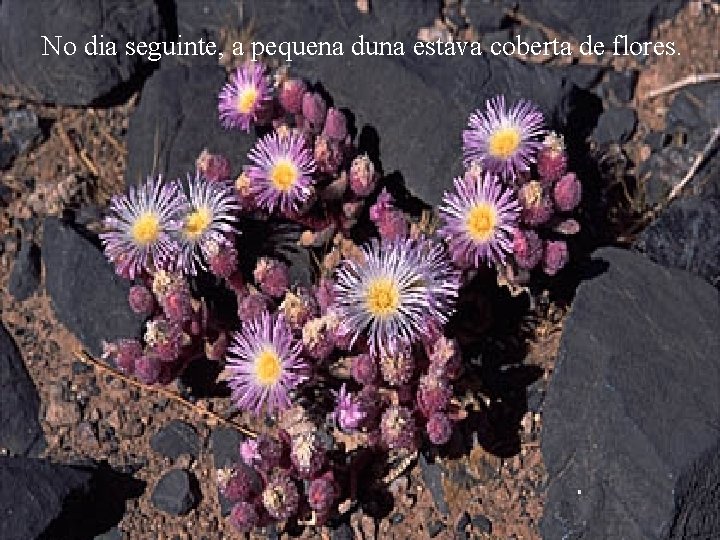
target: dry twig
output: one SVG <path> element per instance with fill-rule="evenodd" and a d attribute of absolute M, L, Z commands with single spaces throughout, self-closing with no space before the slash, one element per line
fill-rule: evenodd
<path fill-rule="evenodd" d="M 150 386 L 129 377 L 102 362 L 97 360 L 82 349 L 81 351 L 76 352 L 76 357 L 81 361 L 92 365 L 103 372 L 111 374 L 124 382 L 144 391 L 151 391 L 157 393 L 190 409 L 203 416 L 211 418 L 221 424 L 237 430 L 250 437 L 256 437 L 257 433 L 233 421 L 224 418 L 216 413 L 189 401 L 176 392 L 160 386 Z"/>
<path fill-rule="evenodd" d="M 687 76 L 680 80 L 655 90 L 648 92 L 644 99 L 651 99 L 677 90 L 687 86 L 715 81 L 720 81 L 720 73 L 707 73 L 705 74 L 696 74 Z"/>

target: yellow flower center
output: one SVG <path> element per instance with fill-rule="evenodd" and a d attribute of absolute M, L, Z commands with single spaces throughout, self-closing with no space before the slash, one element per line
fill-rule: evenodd
<path fill-rule="evenodd" d="M 493 206 L 487 203 L 477 203 L 468 213 L 466 223 L 468 233 L 474 241 L 483 242 L 488 240 L 493 235 L 497 220 L 497 213 Z"/>
<path fill-rule="evenodd" d="M 392 314 L 397 311 L 400 301 L 400 293 L 397 286 L 394 281 L 389 278 L 382 277 L 376 279 L 369 285 L 366 297 L 366 301 L 367 307 L 371 314 L 377 317 L 385 317 Z"/>
<path fill-rule="evenodd" d="M 195 240 L 204 233 L 212 221 L 213 217 L 210 209 L 206 207 L 201 207 L 196 209 L 185 217 L 184 232 L 189 239 Z"/>
<path fill-rule="evenodd" d="M 146 211 L 137 218 L 131 228 L 131 235 L 135 243 L 141 246 L 146 246 L 157 241 L 161 231 L 160 226 L 160 221 L 157 215 L 150 211 Z"/>
<path fill-rule="evenodd" d="M 236 105 L 237 110 L 242 114 L 249 114 L 254 108 L 258 95 L 256 88 L 252 86 L 248 86 L 241 91 L 237 96 Z"/>
<path fill-rule="evenodd" d="M 509 126 L 498 129 L 490 136 L 488 146 L 490 154 L 494 157 L 501 159 L 507 159 L 515 153 L 519 146 L 521 139 L 521 135 L 519 129 L 513 126 Z"/>
<path fill-rule="evenodd" d="M 278 382 L 282 373 L 282 365 L 279 357 L 273 349 L 266 349 L 257 356 L 255 363 L 255 371 L 256 379 L 264 386 L 272 386 Z"/>
<path fill-rule="evenodd" d="M 296 166 L 288 159 L 279 159 L 273 166 L 270 173 L 270 178 L 273 185 L 278 190 L 286 192 L 289 191 L 298 179 L 298 171 Z"/>

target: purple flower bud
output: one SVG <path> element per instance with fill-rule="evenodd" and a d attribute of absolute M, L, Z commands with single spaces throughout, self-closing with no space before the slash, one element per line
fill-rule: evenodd
<path fill-rule="evenodd" d="M 253 276 L 263 292 L 273 297 L 279 297 L 283 296 L 289 285 L 289 270 L 286 264 L 278 260 L 265 257 L 262 257 L 258 262 L 254 271 Z"/>
<path fill-rule="evenodd" d="M 351 365 L 351 375 L 358 383 L 366 385 L 371 384 L 376 381 L 378 370 L 375 361 L 370 354 L 362 354 L 352 358 Z"/>
<path fill-rule="evenodd" d="M 260 520 L 256 509 L 253 504 L 246 502 L 237 502 L 232 509 L 229 517 L 229 521 L 240 533 L 249 533 L 259 524 Z"/>
<path fill-rule="evenodd" d="M 447 380 L 434 374 L 428 374 L 420 378 L 416 398 L 418 408 L 425 416 L 429 416 L 436 412 L 445 410 L 449 404 L 452 396 L 452 389 Z"/>
<path fill-rule="evenodd" d="M 569 259 L 567 244 L 563 241 L 544 241 L 544 251 L 542 263 L 544 272 L 552 277 L 565 266 Z"/>
<path fill-rule="evenodd" d="M 324 99 L 320 94 L 312 92 L 305 92 L 302 101 L 302 113 L 305 119 L 309 124 L 309 128 L 316 133 L 320 133 L 327 113 L 327 106 Z"/>
<path fill-rule="evenodd" d="M 554 186 L 553 193 L 555 203 L 558 209 L 562 211 L 570 211 L 576 208 L 581 199 L 582 191 L 582 186 L 575 173 L 570 172 L 561 177 Z"/>
<path fill-rule="evenodd" d="M 230 164 L 227 158 L 219 154 L 211 154 L 205 148 L 196 161 L 196 169 L 203 177 L 212 182 L 222 182 L 230 179 L 231 171 Z"/>
<path fill-rule="evenodd" d="M 306 432 L 292 438 L 290 455 L 291 461 L 298 475 L 302 478 L 311 478 L 317 475 L 324 466 L 326 457 L 326 451 L 317 432 Z"/>
<path fill-rule="evenodd" d="M 442 445 L 448 442 L 452 434 L 452 423 L 445 413 L 437 412 L 428 419 L 426 426 L 426 431 L 431 442 L 436 445 Z"/>
<path fill-rule="evenodd" d="M 531 181 L 521 187 L 518 196 L 519 201 L 522 208 L 521 213 L 521 218 L 523 222 L 529 225 L 534 226 L 542 224 L 548 221 L 553 214 L 553 207 L 551 199 L 545 192 L 541 183 L 537 181 Z"/>
<path fill-rule="evenodd" d="M 155 300 L 150 290 L 143 285 L 133 285 L 130 289 L 128 297 L 129 304 L 131 308 L 136 314 L 145 315 L 151 314 L 155 305 Z"/>
<path fill-rule="evenodd" d="M 156 356 L 144 355 L 136 358 L 134 371 L 138 379 L 145 384 L 151 385 L 158 382 L 161 370 L 161 362 Z"/>
<path fill-rule="evenodd" d="M 298 491 L 296 486 L 292 479 L 283 474 L 279 474 L 268 482 L 262 494 L 261 498 L 264 506 L 268 513 L 274 518 L 278 520 L 285 520 L 292 516 L 298 510 L 299 496 Z"/>
<path fill-rule="evenodd" d="M 221 487 L 221 491 L 224 497 L 231 502 L 248 501 L 256 491 L 255 487 L 255 474 L 247 467 L 241 465 L 232 471 L 230 476 Z"/>
<path fill-rule="evenodd" d="M 536 232 L 529 230 L 515 229 L 513 237 L 513 253 L 515 261 L 519 267 L 529 270 L 535 267 L 541 261 L 543 254 L 543 249 L 542 242 Z"/>
<path fill-rule="evenodd" d="M 211 272 L 215 275 L 222 278 L 228 278 L 237 271 L 238 254 L 236 249 L 232 242 L 226 239 L 219 240 L 215 239 L 211 239 L 205 245 L 205 251 Z"/>
<path fill-rule="evenodd" d="M 401 348 L 393 353 L 385 353 L 380 357 L 379 362 L 381 373 L 384 381 L 393 386 L 400 386 L 408 383 L 411 379 L 414 372 L 415 364 L 410 348 Z"/>
<path fill-rule="evenodd" d="M 301 114 L 303 107 L 303 97 L 306 91 L 306 86 L 303 80 L 295 79 L 288 79 L 282 83 L 279 92 L 278 98 L 281 105 L 286 112 L 290 114 Z"/>
<path fill-rule="evenodd" d="M 401 449 L 414 450 L 416 442 L 416 432 L 415 421 L 410 410 L 408 408 L 400 406 L 391 406 L 383 413 L 380 425 L 381 431 L 381 439 L 386 446 L 391 449 Z"/>
<path fill-rule="evenodd" d="M 308 490 L 308 501 L 311 508 L 318 512 L 325 512 L 330 510 L 338 495 L 338 488 L 331 474 L 327 474 L 311 481 Z"/>
<path fill-rule="evenodd" d="M 138 341 L 129 339 L 125 339 L 119 341 L 115 347 L 115 362 L 118 369 L 128 375 L 133 375 L 135 368 L 135 362 L 143 353 L 141 344 Z"/>
<path fill-rule="evenodd" d="M 337 142 L 342 142 L 346 137 L 348 133 L 347 126 L 347 120 L 343 112 L 333 107 L 330 107 L 327 112 L 325 120 L 325 124 L 323 132 L 324 135 Z"/>
<path fill-rule="evenodd" d="M 559 136 L 554 133 L 550 133 L 546 138 L 537 156 L 537 167 L 540 180 L 544 185 L 549 186 L 558 179 L 565 173 L 567 164 L 567 156 L 564 143 L 562 136 Z"/>
<path fill-rule="evenodd" d="M 374 165 L 367 155 L 363 155 L 353 158 L 349 172 L 349 181 L 351 190 L 359 197 L 367 197 L 375 188 L 378 177 Z"/>
<path fill-rule="evenodd" d="M 333 280 L 327 277 L 321 277 L 315 290 L 315 295 L 321 312 L 325 313 L 334 303 L 334 295 L 335 297 L 334 289 L 335 285 Z"/>
<path fill-rule="evenodd" d="M 258 318 L 264 312 L 269 310 L 270 306 L 270 301 L 268 297 L 261 293 L 249 293 L 240 300 L 238 308 L 238 317 L 243 322 L 249 322 Z"/>
<path fill-rule="evenodd" d="M 305 353 L 316 360 L 321 361 L 325 360 L 331 354 L 335 347 L 335 332 L 338 322 L 337 318 L 333 315 L 327 315 L 309 320 L 303 327 L 302 332 L 302 341 Z"/>
<path fill-rule="evenodd" d="M 328 174 L 336 174 L 343 160 L 343 153 L 339 143 L 323 134 L 316 137 L 314 145 L 314 159 L 318 170 L 323 173 Z"/>

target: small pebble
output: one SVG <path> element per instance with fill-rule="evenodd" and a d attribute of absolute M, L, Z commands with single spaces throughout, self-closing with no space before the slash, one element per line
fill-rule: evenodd
<path fill-rule="evenodd" d="M 435 520 L 428 525 L 428 533 L 431 538 L 436 537 L 439 533 L 445 529 L 445 525 L 440 520 Z"/>
<path fill-rule="evenodd" d="M 491 534 L 492 530 L 492 522 L 485 515 L 479 514 L 474 516 L 471 521 L 473 528 L 479 532 Z"/>

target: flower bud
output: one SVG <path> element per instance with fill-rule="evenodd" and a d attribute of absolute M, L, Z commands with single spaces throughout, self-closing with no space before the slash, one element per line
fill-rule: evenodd
<path fill-rule="evenodd" d="M 542 242 L 535 231 L 519 229 L 514 230 L 513 239 L 513 253 L 515 261 L 519 267 L 529 270 L 535 267 L 541 261 L 543 254 L 543 249 Z"/>
<path fill-rule="evenodd" d="M 324 135 L 337 142 L 342 142 L 348 134 L 347 124 L 347 120 L 343 112 L 333 107 L 330 107 L 327 112 L 323 132 Z"/>
<path fill-rule="evenodd" d="M 280 87 L 278 98 L 281 105 L 286 112 L 290 114 L 298 114 L 302 112 L 303 108 L 303 97 L 306 91 L 306 86 L 303 80 L 297 79 L 289 79 L 284 81 Z"/>
<path fill-rule="evenodd" d="M 542 263 L 544 272 L 552 277 L 565 266 L 569 259 L 567 244 L 563 241 L 546 241 L 544 244 L 544 250 Z"/>
<path fill-rule="evenodd" d="M 576 208 L 580 201 L 582 193 L 582 187 L 580 182 L 575 174 L 571 172 L 561 177 L 554 186 L 553 195 L 555 202 L 557 208 L 562 211 L 570 211 Z"/>
<path fill-rule="evenodd" d="M 316 133 L 320 133 L 327 113 L 327 106 L 324 99 L 320 94 L 312 92 L 305 92 L 302 101 L 302 112 L 303 116 L 308 123 L 311 130 Z"/>

